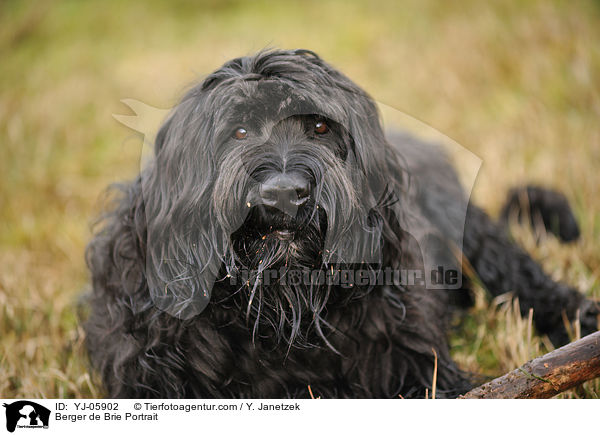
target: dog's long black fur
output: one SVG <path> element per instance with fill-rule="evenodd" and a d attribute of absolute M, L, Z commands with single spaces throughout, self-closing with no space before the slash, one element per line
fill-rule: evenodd
<path fill-rule="evenodd" d="M 271 50 L 232 60 L 188 92 L 163 125 L 156 139 L 154 159 L 133 182 L 119 186 L 115 201 L 86 252 L 94 289 L 89 299 L 90 313 L 84 324 L 90 358 L 110 397 L 212 397 L 216 398 L 279 397 L 309 397 L 309 390 L 323 398 L 422 397 L 430 387 L 437 354 L 437 396 L 453 397 L 471 388 L 469 379 L 450 358 L 447 331 L 455 296 L 468 291 L 469 276 L 462 275 L 463 290 L 428 290 L 424 284 L 379 283 L 349 287 L 333 284 L 241 279 L 241 270 L 326 271 L 331 268 L 370 269 L 423 269 L 422 247 L 425 240 L 462 240 L 462 252 L 492 296 L 511 291 L 519 298 L 523 314 L 533 308 L 536 328 L 559 345 L 568 340 L 562 318 L 574 319 L 579 311 L 583 334 L 595 330 L 598 309 L 575 289 L 552 280 L 530 256 L 510 240 L 504 229 L 469 201 L 441 149 L 403 134 L 383 134 L 375 104 L 364 91 L 309 50 Z"/>

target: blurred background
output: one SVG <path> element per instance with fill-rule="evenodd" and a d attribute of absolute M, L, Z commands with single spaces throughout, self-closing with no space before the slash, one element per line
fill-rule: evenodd
<path fill-rule="evenodd" d="M 317 1 L 286 2 L 266 1 L 71 1 L 24 2 L 0 1 L 0 397 L 94 397 L 102 394 L 82 352 L 82 334 L 77 321 L 76 303 L 88 283 L 83 251 L 91 236 L 91 223 L 100 210 L 100 196 L 108 183 L 133 177 L 139 170 L 142 137 L 113 119 L 112 113 L 132 114 L 119 100 L 130 97 L 160 108 L 172 107 L 187 87 L 228 60 L 269 46 L 311 49 L 339 68 L 381 102 L 426 123 L 483 159 L 474 191 L 475 199 L 495 216 L 509 187 L 526 182 L 537 182 L 558 188 L 571 199 L 582 228 L 582 241 L 565 247 L 550 237 L 538 246 L 529 231 L 515 229 L 514 236 L 541 261 L 552 276 L 575 285 L 591 296 L 600 297 L 600 2 L 583 0 L 570 2 L 504 0 L 496 2 L 384 1 L 379 2 Z M 476 306 L 453 328 L 452 353 L 463 369 L 491 376 L 501 374 L 550 349 L 549 341 L 536 335 L 527 319 L 521 319 L 508 297 L 489 301 L 478 288 Z M 600 397 L 600 382 L 594 381 L 561 397 Z"/>

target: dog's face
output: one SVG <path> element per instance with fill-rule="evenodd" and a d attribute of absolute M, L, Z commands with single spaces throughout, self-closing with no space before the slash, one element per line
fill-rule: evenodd
<path fill-rule="evenodd" d="M 154 302 L 160 308 L 181 318 L 188 318 L 199 313 L 207 306 L 215 283 L 236 277 L 243 268 L 256 271 L 300 269 L 317 270 L 337 265 L 373 264 L 379 262 L 383 224 L 376 205 L 386 187 L 399 179 L 387 177 L 385 142 L 374 103 L 363 91 L 312 53 L 304 51 L 271 51 L 229 62 L 188 93 L 166 121 L 157 137 L 154 163 L 141 174 L 146 216 L 148 222 L 146 275 Z M 332 297 L 330 288 L 321 285 L 278 283 L 268 288 L 258 281 L 242 283 L 237 293 L 245 296 L 247 316 L 280 329 L 282 324 L 298 332 L 302 317 L 314 320 Z"/>
<path fill-rule="evenodd" d="M 328 228 L 338 225 L 348 225 L 348 222 L 328 222 L 328 218 L 344 219 L 334 214 L 336 210 L 346 209 L 349 216 L 355 206 L 357 195 L 345 160 L 353 141 L 345 128 L 333 120 L 317 114 L 291 115 L 281 120 L 276 116 L 269 116 L 265 119 L 245 120 L 242 127 L 234 127 L 218 173 L 213 198 L 214 209 L 220 211 L 221 227 L 229 229 L 232 251 L 241 265 L 258 270 L 271 267 L 292 266 L 320 267 Z M 229 196 L 219 195 L 224 191 L 235 192 Z M 234 174 L 225 168 L 235 168 Z M 237 217 L 237 222 L 231 222 L 231 217 Z"/>
<path fill-rule="evenodd" d="M 355 157 L 355 143 L 348 124 L 348 107 L 326 103 L 323 99 L 327 93 L 343 93 L 337 88 L 332 89 L 315 82 L 320 76 L 307 74 L 301 84 L 289 81 L 291 77 L 262 75 L 260 79 L 242 79 L 232 82 L 226 80 L 213 86 L 214 98 L 221 100 L 224 93 L 227 97 L 219 127 L 219 135 L 212 143 L 216 168 L 212 205 L 220 229 L 224 232 L 235 263 L 258 269 L 282 266 L 317 266 L 322 262 L 324 251 L 330 250 L 326 243 L 327 234 L 341 234 L 348 228 L 361 206 L 357 198 L 363 186 L 357 178 L 360 172 Z"/>

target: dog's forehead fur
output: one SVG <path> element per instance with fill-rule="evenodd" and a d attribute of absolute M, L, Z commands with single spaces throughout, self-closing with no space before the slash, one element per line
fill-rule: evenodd
<path fill-rule="evenodd" d="M 316 54 L 303 50 L 288 51 L 284 50 L 262 51 L 254 56 L 235 59 L 227 63 L 206 78 L 198 87 L 213 104 L 221 109 L 231 122 L 252 123 L 276 122 L 295 115 L 320 115 L 331 119 L 345 126 L 349 124 L 351 116 L 355 116 L 353 100 L 371 102 L 370 97 L 349 79 L 321 60 Z"/>
<path fill-rule="evenodd" d="M 236 87 L 237 98 L 232 104 L 229 114 L 230 120 L 234 122 L 256 124 L 275 123 L 293 116 L 302 115 L 320 115 L 341 122 L 340 114 L 328 107 L 323 101 L 319 101 L 319 97 L 306 91 L 295 88 L 284 82 L 277 79 L 267 79 L 263 81 L 253 81 L 247 82 L 241 79 Z"/>

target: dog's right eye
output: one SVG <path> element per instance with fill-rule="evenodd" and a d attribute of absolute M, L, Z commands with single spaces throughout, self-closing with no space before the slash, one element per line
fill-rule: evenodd
<path fill-rule="evenodd" d="M 244 139 L 246 138 L 248 133 L 246 129 L 242 127 L 240 127 L 235 130 L 233 135 L 235 139 L 240 140 Z"/>

